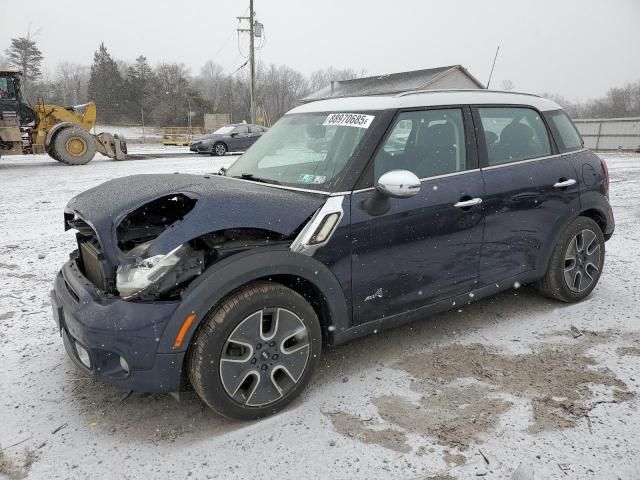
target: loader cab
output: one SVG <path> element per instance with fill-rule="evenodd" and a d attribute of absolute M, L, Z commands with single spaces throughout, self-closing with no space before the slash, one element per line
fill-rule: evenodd
<path fill-rule="evenodd" d="M 35 118 L 33 111 L 29 105 L 25 103 L 21 92 L 20 81 L 21 72 L 16 69 L 0 69 L 0 116 L 5 117 L 17 117 L 21 126 L 27 125 L 33 122 Z"/>
<path fill-rule="evenodd" d="M 16 79 L 13 77 L 8 75 L 0 74 L 0 100 L 16 100 Z"/>

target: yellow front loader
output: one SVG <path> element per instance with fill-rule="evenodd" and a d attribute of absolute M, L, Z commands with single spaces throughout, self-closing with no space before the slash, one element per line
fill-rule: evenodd
<path fill-rule="evenodd" d="M 65 107 L 41 103 L 32 107 L 23 102 L 20 89 L 20 72 L 16 70 L 0 70 L 0 154 L 46 153 L 56 160 L 71 165 L 82 165 L 92 160 L 96 152 L 117 160 L 125 159 L 127 152 L 125 139 L 109 133 L 92 134 L 91 129 L 95 126 L 97 112 L 94 102 L 71 107 Z"/>

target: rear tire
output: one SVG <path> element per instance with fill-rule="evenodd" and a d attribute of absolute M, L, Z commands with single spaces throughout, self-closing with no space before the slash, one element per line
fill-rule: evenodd
<path fill-rule="evenodd" d="M 222 142 L 218 142 L 214 144 L 212 148 L 211 155 L 218 156 L 224 156 L 227 152 L 227 146 Z"/>
<path fill-rule="evenodd" d="M 316 313 L 308 302 L 296 292 L 280 284 L 268 282 L 259 282 L 247 286 L 230 295 L 208 314 L 190 349 L 188 362 L 189 376 L 194 389 L 205 403 L 214 410 L 225 417 L 242 420 L 257 419 L 274 413 L 282 409 L 301 393 L 320 361 L 322 345 L 321 330 Z"/>
<path fill-rule="evenodd" d="M 59 162 L 63 161 L 58 157 L 56 152 L 54 148 L 53 147 L 55 140 L 56 137 L 59 132 L 56 132 L 51 139 L 48 147 L 47 148 L 47 153 L 50 157 Z"/>
<path fill-rule="evenodd" d="M 50 150 L 50 156 L 55 159 L 69 165 L 82 165 L 87 163 L 92 160 L 95 155 L 96 150 L 95 141 L 91 134 L 82 128 L 74 127 L 70 127 L 64 129 L 57 133 L 52 142 Z"/>
<path fill-rule="evenodd" d="M 603 233 L 597 223 L 592 219 L 580 216 L 567 227 L 553 250 L 545 276 L 536 285 L 539 292 L 548 297 L 565 302 L 574 302 L 582 300 L 590 294 L 597 284 L 603 268 L 605 256 L 605 242 Z"/>

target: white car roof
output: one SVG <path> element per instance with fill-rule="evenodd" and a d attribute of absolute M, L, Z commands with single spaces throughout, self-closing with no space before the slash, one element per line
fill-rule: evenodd
<path fill-rule="evenodd" d="M 506 104 L 531 106 L 541 111 L 558 110 L 562 108 L 553 101 L 531 94 L 508 92 L 478 89 L 470 89 L 468 90 L 433 90 L 414 92 L 408 92 L 390 96 L 368 96 L 336 98 L 307 103 L 290 110 L 287 114 L 322 112 L 339 112 L 377 110 L 456 105 Z"/>

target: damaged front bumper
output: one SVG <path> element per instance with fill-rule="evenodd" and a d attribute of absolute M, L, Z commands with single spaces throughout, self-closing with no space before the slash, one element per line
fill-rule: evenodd
<path fill-rule="evenodd" d="M 127 301 L 115 296 L 106 295 L 87 280 L 72 259 L 64 265 L 56 277 L 51 295 L 51 300 L 55 319 L 69 357 L 80 369 L 97 377 L 104 382 L 130 390 L 149 392 L 178 392 L 182 385 L 182 368 L 185 351 L 171 352 L 171 340 L 162 336 L 180 302 L 176 301 L 138 303 Z"/>

